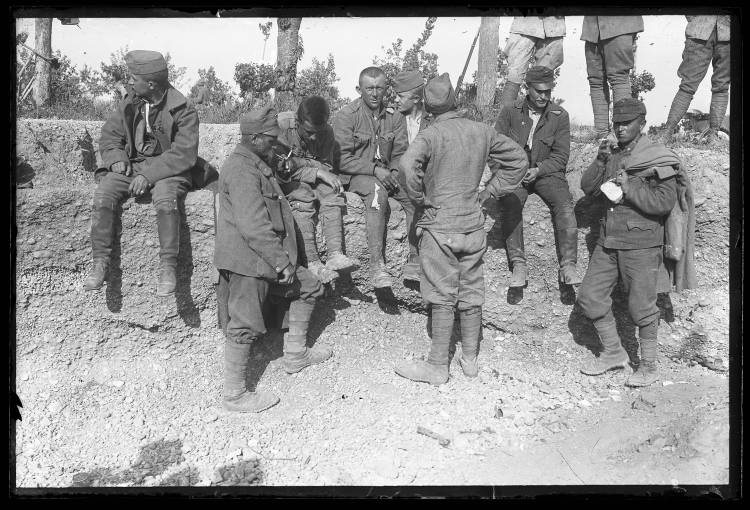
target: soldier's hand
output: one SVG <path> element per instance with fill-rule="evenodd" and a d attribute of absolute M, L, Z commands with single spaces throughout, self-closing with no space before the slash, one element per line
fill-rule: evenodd
<path fill-rule="evenodd" d="M 598 152 L 596 158 L 603 163 L 605 163 L 609 160 L 611 153 L 609 143 L 609 141 L 605 138 L 600 141 Z"/>
<path fill-rule="evenodd" d="M 535 181 L 538 175 L 539 171 L 540 170 L 536 167 L 532 167 L 534 168 L 529 168 L 526 174 L 522 180 L 523 183 L 528 184 L 529 184 Z"/>
<path fill-rule="evenodd" d="M 294 281 L 296 274 L 294 268 L 292 264 L 288 264 L 282 271 L 279 275 L 278 283 L 286 285 L 290 284 Z"/>
<path fill-rule="evenodd" d="M 618 174 L 614 182 L 622 188 L 623 194 L 627 194 L 629 190 L 629 178 L 627 174 L 624 169 L 621 169 Z"/>
<path fill-rule="evenodd" d="M 391 177 L 391 173 L 389 169 L 376 165 L 374 175 L 383 185 L 387 191 L 391 191 L 395 189 L 394 184 L 397 188 L 397 182 Z"/>
<path fill-rule="evenodd" d="M 148 190 L 150 186 L 150 184 L 147 178 L 140 174 L 134 178 L 129 187 L 129 191 L 132 196 L 140 196 Z"/>
<path fill-rule="evenodd" d="M 112 164 L 110 168 L 112 172 L 120 174 L 127 175 L 127 173 L 130 169 L 130 162 L 119 161 Z"/>
<path fill-rule="evenodd" d="M 482 204 L 491 197 L 491 194 L 489 190 L 485 188 L 484 190 L 479 193 L 479 203 Z"/>
<path fill-rule="evenodd" d="M 341 193 L 343 187 L 341 182 L 339 178 L 333 173 L 327 170 L 322 168 L 317 168 L 317 178 L 332 187 L 335 193 L 337 194 Z"/>

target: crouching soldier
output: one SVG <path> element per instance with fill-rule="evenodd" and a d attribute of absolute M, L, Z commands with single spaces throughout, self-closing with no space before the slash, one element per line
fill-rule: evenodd
<path fill-rule="evenodd" d="M 276 110 L 268 106 L 244 115 L 240 118 L 241 141 L 221 168 L 218 190 L 219 207 L 214 262 L 220 273 L 219 289 L 217 289 L 218 306 L 228 312 L 228 320 L 225 326 L 225 350 L 223 406 L 229 410 L 241 412 L 259 412 L 276 404 L 279 399 L 268 391 L 247 391 L 245 377 L 252 343 L 266 333 L 262 310 L 269 293 L 286 297 L 296 297 L 289 308 L 289 331 L 284 337 L 283 367 L 289 373 L 295 373 L 310 365 L 323 362 L 332 356 L 332 349 L 318 345 L 311 349 L 306 347 L 308 325 L 316 300 L 323 293 L 320 281 L 306 268 L 298 264 L 296 238 L 291 210 L 271 169 L 278 163 L 276 153 L 282 150 L 277 141 L 279 130 Z"/>
<path fill-rule="evenodd" d="M 520 183 L 528 168 L 526 156 L 522 148 L 506 136 L 497 134 L 491 126 L 461 117 L 456 110 L 454 90 L 446 73 L 429 81 L 425 86 L 424 99 L 427 110 L 435 116 L 431 125 L 417 135 L 401 159 L 400 170 L 405 173 L 407 193 L 414 202 L 425 209 L 418 222 L 419 248 L 421 267 L 420 289 L 424 301 L 431 305 L 432 343 L 427 361 L 405 361 L 395 367 L 396 373 L 411 380 L 438 384 L 446 383 L 449 376 L 449 343 L 453 326 L 455 308 L 459 311 L 462 352 L 459 360 L 465 375 L 475 377 L 478 373 L 477 361 L 484 294 L 483 255 L 486 249 L 486 234 L 483 228 L 485 218 L 481 208 L 481 199 L 491 195 L 496 197 L 512 191 Z M 489 164 L 493 176 L 480 196 L 478 189 L 485 164 Z"/>
<path fill-rule="evenodd" d="M 332 127 L 328 124 L 329 106 L 321 96 L 310 96 L 301 102 L 296 113 L 290 111 L 279 113 L 280 141 L 292 150 L 283 166 L 283 175 L 279 176 L 281 186 L 291 206 L 306 260 L 305 266 L 318 276 L 323 283 L 327 283 L 338 277 L 338 271 L 355 267 L 357 263 L 343 254 L 343 209 L 345 205 L 342 184 L 334 172 L 336 145 Z M 316 239 L 316 201 L 319 205 L 327 251 L 326 265 L 320 261 Z"/>
<path fill-rule="evenodd" d="M 100 289 L 106 277 L 114 238 L 114 217 L 117 206 L 129 197 L 140 197 L 150 191 L 156 211 L 160 250 L 160 266 L 157 295 L 166 296 L 174 292 L 176 284 L 175 272 L 179 248 L 180 215 L 178 209 L 178 200 L 182 200 L 191 187 L 191 171 L 198 161 L 199 121 L 195 110 L 187 104 L 186 98 L 169 83 L 166 60 L 159 52 L 136 50 L 128 53 L 125 58 L 130 73 L 129 92 L 102 128 L 99 145 L 103 167 L 97 170 L 98 185 L 94 195 L 91 234 L 93 268 L 84 285 L 87 290 Z"/>
<path fill-rule="evenodd" d="M 581 283 L 577 268 L 578 233 L 573 200 L 565 174 L 570 152 L 570 127 L 568 113 L 561 107 L 551 102 L 551 93 L 554 86 L 554 71 L 542 66 L 533 66 L 526 75 L 528 96 L 517 101 L 510 107 L 502 109 L 495 127 L 499 133 L 508 136 L 524 148 L 529 158 L 529 169 L 521 187 L 499 201 L 503 214 L 502 229 L 509 261 L 512 268 L 510 287 L 524 287 L 527 279 L 527 268 L 523 237 L 523 208 L 530 192 L 538 194 L 549 207 L 554 227 L 559 267 L 559 281 L 569 285 L 577 285 Z"/>
<path fill-rule="evenodd" d="M 638 328 L 641 352 L 640 363 L 635 373 L 625 383 L 633 387 L 650 385 L 658 379 L 656 364 L 658 323 L 660 314 L 657 304 L 657 277 L 662 264 L 665 217 L 672 211 L 677 199 L 677 187 L 676 178 L 679 159 L 661 144 L 654 144 L 641 132 L 645 125 L 646 107 L 637 99 L 627 98 L 616 102 L 613 108 L 613 125 L 619 144 L 611 150 L 604 140 L 596 159 L 582 175 L 581 186 L 585 194 L 600 198 L 606 205 L 605 217 L 601 220 L 600 235 L 578 294 L 578 302 L 586 316 L 592 320 L 603 345 L 601 354 L 580 369 L 586 375 L 599 375 L 609 370 L 626 366 L 630 358 L 621 344 L 612 310 L 611 292 L 620 277 L 627 296 L 630 316 Z"/>

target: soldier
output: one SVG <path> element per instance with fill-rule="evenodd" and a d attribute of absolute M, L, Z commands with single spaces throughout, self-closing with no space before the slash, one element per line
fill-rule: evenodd
<path fill-rule="evenodd" d="M 193 100 L 193 104 L 197 105 L 202 104 L 208 105 L 210 101 L 210 92 L 207 87 L 205 79 L 200 79 L 197 83 L 198 89 L 195 97 Z"/>
<path fill-rule="evenodd" d="M 528 167 L 525 152 L 512 140 L 495 132 L 490 126 L 461 117 L 456 110 L 454 90 L 446 73 L 426 83 L 424 94 L 425 108 L 435 117 L 430 126 L 418 134 L 401 159 L 400 166 L 406 177 L 406 188 L 410 198 L 425 209 L 418 222 L 421 268 L 420 288 L 423 300 L 431 305 L 432 343 L 427 361 L 405 361 L 395 367 L 396 373 L 411 380 L 439 385 L 445 383 L 449 376 L 449 342 L 453 328 L 455 308 L 459 311 L 462 352 L 459 362 L 465 375 L 476 378 L 478 371 L 477 361 L 482 307 L 484 300 L 483 255 L 486 249 L 486 234 L 483 228 L 485 218 L 481 208 L 481 200 L 491 196 L 498 197 L 513 190 L 520 183 Z M 482 194 L 477 192 L 486 162 L 494 174 Z"/>
<path fill-rule="evenodd" d="M 298 229 L 298 239 L 304 247 L 305 265 L 325 284 L 340 276 L 335 272 L 355 267 L 357 263 L 343 254 L 343 210 L 345 203 L 342 194 L 342 185 L 333 166 L 337 159 L 335 155 L 337 151 L 333 130 L 328 123 L 329 106 L 321 96 L 310 96 L 301 102 L 296 113 L 290 111 L 279 114 L 280 141 L 292 150 L 291 155 L 284 162 L 283 175 L 279 175 L 279 181 L 289 203 Z M 320 260 L 316 240 L 316 202 L 319 203 L 327 249 L 327 258 L 325 266 Z"/>
<path fill-rule="evenodd" d="M 499 133 L 509 137 L 524 148 L 528 157 L 529 169 L 520 187 L 499 201 L 503 215 L 502 227 L 509 263 L 512 267 L 511 287 L 524 287 L 527 279 L 527 265 L 524 251 L 522 210 L 529 193 L 537 193 L 550 208 L 556 236 L 560 282 L 570 285 L 577 285 L 582 283 L 577 271 L 577 227 L 574 211 L 574 205 L 565 174 L 570 151 L 570 131 L 568 114 L 562 107 L 551 102 L 551 94 L 555 84 L 552 70 L 542 66 L 533 66 L 526 75 L 528 94 L 525 98 L 517 100 L 513 106 L 501 110 L 495 128 Z"/>
<path fill-rule="evenodd" d="M 671 105 L 663 138 L 664 143 L 669 142 L 679 122 L 687 111 L 697 89 L 707 72 L 710 62 L 714 66 L 711 81 L 712 91 L 709 115 L 709 128 L 707 133 L 710 137 L 715 135 L 721 127 L 725 116 L 729 99 L 730 71 L 730 16 L 726 15 L 715 16 L 686 16 L 688 22 L 685 33 L 686 39 L 681 63 L 677 72 L 682 81 Z"/>
<path fill-rule="evenodd" d="M 225 326 L 225 354 L 223 404 L 227 410 L 241 412 L 260 412 L 276 404 L 280 400 L 268 391 L 247 391 L 245 380 L 251 344 L 266 333 L 262 310 L 269 294 L 294 298 L 289 307 L 289 331 L 284 337 L 283 367 L 287 373 L 295 373 L 313 364 L 321 363 L 333 356 L 330 348 L 317 345 L 311 349 L 306 347 L 308 325 L 317 298 L 323 293 L 320 281 L 303 266 L 299 265 L 292 213 L 272 170 L 277 164 L 275 153 L 283 151 L 277 140 L 280 131 L 276 112 L 270 105 L 243 115 L 240 120 L 241 141 L 221 168 L 218 189 L 219 207 L 214 262 L 221 275 L 217 295 L 220 308 L 228 312 L 228 320 Z"/>
<path fill-rule="evenodd" d="M 657 306 L 657 275 L 662 264 L 665 217 L 672 211 L 677 199 L 676 177 L 680 162 L 676 155 L 660 144 L 654 144 L 641 132 L 645 125 L 646 109 L 642 102 L 632 98 L 626 98 L 614 104 L 613 121 L 618 143 L 611 153 L 607 141 L 602 142 L 596 159 L 583 174 L 580 184 L 585 194 L 601 199 L 606 205 L 605 217 L 601 221 L 600 235 L 578 295 L 578 302 L 586 316 L 592 320 L 601 340 L 603 350 L 599 357 L 581 367 L 582 374 L 599 375 L 609 370 L 626 367 L 629 358 L 620 341 L 611 307 L 611 293 L 619 278 L 627 295 L 630 316 L 639 329 L 641 360 L 636 372 L 628 378 L 626 384 L 633 387 L 650 385 L 659 378 L 656 367 L 657 333 L 660 312 Z"/>
<path fill-rule="evenodd" d="M 413 224 L 414 206 L 398 183 L 398 162 L 408 143 L 404 117 L 395 113 L 392 108 L 385 108 L 384 101 L 386 78 L 384 72 L 379 67 L 368 67 L 360 73 L 357 90 L 361 97 L 345 106 L 339 111 L 334 120 L 334 135 L 340 146 L 340 178 L 346 189 L 363 197 L 366 213 L 366 225 L 372 283 L 375 288 L 383 288 L 392 286 L 390 275 L 386 272 L 384 257 L 384 242 L 387 216 L 389 211 L 388 195 L 392 195 L 401 204 L 406 216 L 406 225 Z M 415 260 L 417 256 L 416 246 L 410 238 L 409 247 L 409 260 Z"/>
<path fill-rule="evenodd" d="M 607 137 L 610 133 L 609 114 L 609 104 L 631 96 L 630 72 L 634 65 L 634 45 L 636 34 L 643 31 L 643 21 L 641 16 L 584 16 L 581 39 L 585 42 L 585 55 L 595 127 L 599 138 Z M 610 86 L 613 99 L 610 101 Z"/>
<path fill-rule="evenodd" d="M 500 103 L 505 107 L 512 107 L 516 101 L 530 63 L 533 58 L 536 65 L 547 67 L 553 71 L 562 65 L 564 59 L 563 46 L 563 41 L 566 31 L 564 16 L 523 16 L 514 17 L 504 51 L 507 58 L 508 71 L 506 81 L 501 92 Z"/>
<path fill-rule="evenodd" d="M 99 146 L 103 166 L 95 174 L 98 181 L 93 203 L 91 235 L 93 268 L 84 285 L 88 291 L 101 288 L 107 273 L 114 235 L 114 214 L 118 204 L 130 197 L 141 197 L 150 191 L 156 211 L 160 248 L 160 269 L 156 295 L 164 296 L 174 293 L 176 282 L 175 270 L 179 248 L 180 216 L 178 210 L 178 200 L 182 200 L 191 187 L 191 170 L 198 161 L 199 121 L 196 112 L 187 102 L 186 98 L 169 83 L 167 65 L 163 55 L 154 51 L 136 50 L 128 53 L 125 58 L 130 73 L 129 92 L 102 128 Z"/>
<path fill-rule="evenodd" d="M 409 144 L 416 138 L 417 134 L 429 125 L 431 119 L 424 108 L 423 100 L 424 80 L 421 74 L 417 71 L 401 71 L 394 79 L 394 90 L 396 94 L 396 104 L 399 111 L 404 117 L 407 131 L 407 136 Z M 410 258 L 403 268 L 403 279 L 409 281 L 420 281 L 418 254 L 410 254 Z M 410 245 L 417 246 L 415 228 L 416 219 L 421 215 L 421 210 L 416 208 L 411 224 L 407 225 Z M 405 180 L 403 172 L 399 172 L 399 185 L 405 188 Z M 411 255 L 417 255 L 413 260 Z"/>

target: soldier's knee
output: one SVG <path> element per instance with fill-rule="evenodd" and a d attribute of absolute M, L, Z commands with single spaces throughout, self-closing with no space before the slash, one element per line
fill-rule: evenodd
<path fill-rule="evenodd" d="M 252 344 L 256 340 L 262 336 L 262 333 L 255 332 L 249 329 L 227 329 L 226 334 L 226 341 L 237 344 Z"/>
<path fill-rule="evenodd" d="M 156 211 L 172 212 L 178 210 L 178 202 L 176 198 L 161 198 L 154 201 L 154 207 Z"/>
<path fill-rule="evenodd" d="M 603 303 L 601 299 L 593 294 L 590 289 L 584 286 L 581 286 L 578 293 L 577 302 L 581 310 L 586 317 L 592 320 L 598 319 L 604 316 L 608 310 L 608 306 Z"/>
<path fill-rule="evenodd" d="M 93 207 L 97 209 L 101 209 L 102 208 L 106 209 L 115 210 L 117 204 L 117 200 L 111 196 L 107 194 L 101 194 L 97 192 L 94 197 L 93 202 Z"/>

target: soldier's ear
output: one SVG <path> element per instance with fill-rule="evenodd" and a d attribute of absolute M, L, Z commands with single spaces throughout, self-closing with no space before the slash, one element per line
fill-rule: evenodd
<path fill-rule="evenodd" d="M 358 84 L 355 88 L 357 93 L 361 95 L 361 89 L 359 85 Z"/>

